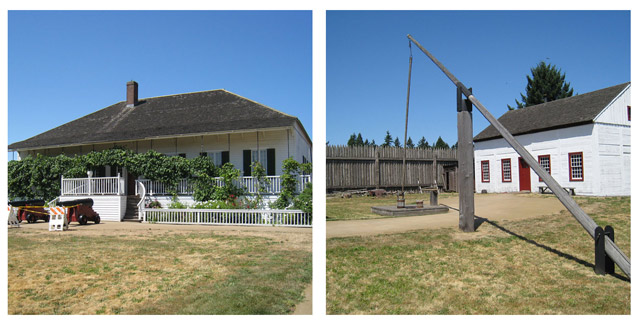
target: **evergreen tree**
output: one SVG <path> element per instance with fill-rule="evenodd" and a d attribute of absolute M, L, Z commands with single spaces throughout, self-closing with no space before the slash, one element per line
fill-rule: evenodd
<path fill-rule="evenodd" d="M 374 139 L 373 139 L 370 145 L 374 147 L 377 147 L 377 144 L 376 144 Z"/>
<path fill-rule="evenodd" d="M 356 138 L 355 145 L 359 146 L 363 146 L 364 145 L 364 141 L 363 141 L 361 133 L 359 133 Z"/>
<path fill-rule="evenodd" d="M 394 141 L 394 146 L 397 147 L 401 147 L 401 144 L 398 137 L 396 137 Z"/>
<path fill-rule="evenodd" d="M 449 146 L 439 135 L 439 137 L 436 142 L 434 146 L 434 148 L 441 149 L 448 149 L 449 147 Z"/>
<path fill-rule="evenodd" d="M 347 146 L 350 147 L 354 146 L 356 143 L 356 135 L 353 133 L 350 137 L 348 141 L 347 142 Z"/>
<path fill-rule="evenodd" d="M 423 135 L 422 137 L 419 141 L 417 145 L 417 148 L 424 149 L 431 147 L 424 137 Z"/>
<path fill-rule="evenodd" d="M 389 147 L 392 143 L 392 138 L 389 132 L 390 131 L 386 131 L 386 135 L 384 139 L 384 143 L 380 146 L 385 147 Z"/>
<path fill-rule="evenodd" d="M 458 149 L 458 141 L 450 148 L 454 149 Z"/>
<path fill-rule="evenodd" d="M 570 83 L 565 82 L 565 74 L 551 64 L 547 64 L 542 60 L 537 66 L 531 69 L 532 76 L 527 75 L 526 95 L 521 94 L 522 103 L 515 99 L 518 109 L 569 97 L 573 96 L 573 88 L 570 87 Z M 515 109 L 508 105 L 509 110 Z"/>
<path fill-rule="evenodd" d="M 411 138 L 412 137 L 408 137 L 408 139 L 406 143 L 406 147 L 409 148 L 414 148 L 415 146 Z"/>
<path fill-rule="evenodd" d="M 366 139 L 363 145 L 366 146 L 370 146 L 370 141 L 369 143 L 368 139 Z"/>

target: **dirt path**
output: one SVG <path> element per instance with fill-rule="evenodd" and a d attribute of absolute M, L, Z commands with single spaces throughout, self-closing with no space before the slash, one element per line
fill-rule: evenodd
<path fill-rule="evenodd" d="M 327 222 L 326 231 L 327 238 L 336 237 L 356 236 L 403 232 L 412 230 L 448 227 L 458 227 L 459 212 L 451 209 L 448 213 L 431 215 L 365 220 L 335 221 Z M 492 220 L 502 220 L 507 219 L 512 220 L 536 217 L 541 215 L 556 214 L 565 209 L 563 205 L 553 196 L 541 196 L 533 194 L 475 194 L 475 215 Z M 439 199 L 439 203 L 458 208 L 458 197 Z"/>
<path fill-rule="evenodd" d="M 304 301 L 296 305 L 295 312 L 294 310 L 293 315 L 311 315 L 312 313 L 312 284 L 309 284 L 304 291 Z"/>

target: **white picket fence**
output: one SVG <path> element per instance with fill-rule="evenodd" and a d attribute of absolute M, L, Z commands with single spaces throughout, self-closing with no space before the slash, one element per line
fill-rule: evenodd
<path fill-rule="evenodd" d="M 152 209 L 144 208 L 142 211 L 143 221 L 149 223 L 178 224 L 197 224 L 226 225 L 259 226 L 307 227 L 312 227 L 312 214 L 306 213 L 300 210 L 256 210 L 234 209 Z"/>

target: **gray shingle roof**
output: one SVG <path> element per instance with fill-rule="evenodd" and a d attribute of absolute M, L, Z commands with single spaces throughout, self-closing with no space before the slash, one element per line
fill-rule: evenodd
<path fill-rule="evenodd" d="M 518 135 L 537 132 L 589 123 L 593 122 L 594 118 L 619 94 L 631 83 L 629 82 L 575 96 L 520 109 L 512 110 L 507 112 L 498 119 L 513 135 Z M 490 125 L 473 138 L 475 142 L 483 141 L 502 137 L 492 125 Z"/>
<path fill-rule="evenodd" d="M 297 118 L 283 113 L 225 90 L 208 91 L 140 99 L 139 104 L 127 109 L 125 100 L 25 140 L 11 144 L 8 148 L 12 150 L 32 148 L 133 140 L 148 138 L 231 131 L 272 128 L 290 126 L 297 122 L 307 137 L 305 130 Z"/>

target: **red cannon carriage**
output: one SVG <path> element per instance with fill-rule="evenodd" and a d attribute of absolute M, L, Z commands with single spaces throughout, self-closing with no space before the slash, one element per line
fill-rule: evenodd
<path fill-rule="evenodd" d="M 100 217 L 98 213 L 93 210 L 93 200 L 89 198 L 87 199 L 79 199 L 60 202 L 56 202 L 58 206 L 62 206 L 67 208 L 67 219 L 69 224 L 73 221 L 77 221 L 79 224 L 84 225 L 88 223 L 88 221 L 92 221 L 96 224 L 100 224 Z"/>
<path fill-rule="evenodd" d="M 48 211 L 44 207 L 46 201 L 39 199 L 33 199 L 35 200 L 15 201 L 10 201 L 8 204 L 13 207 L 18 207 L 19 209 L 17 215 L 18 222 L 25 220 L 29 223 L 34 223 L 40 220 L 47 222 L 49 221 L 49 215 Z"/>

